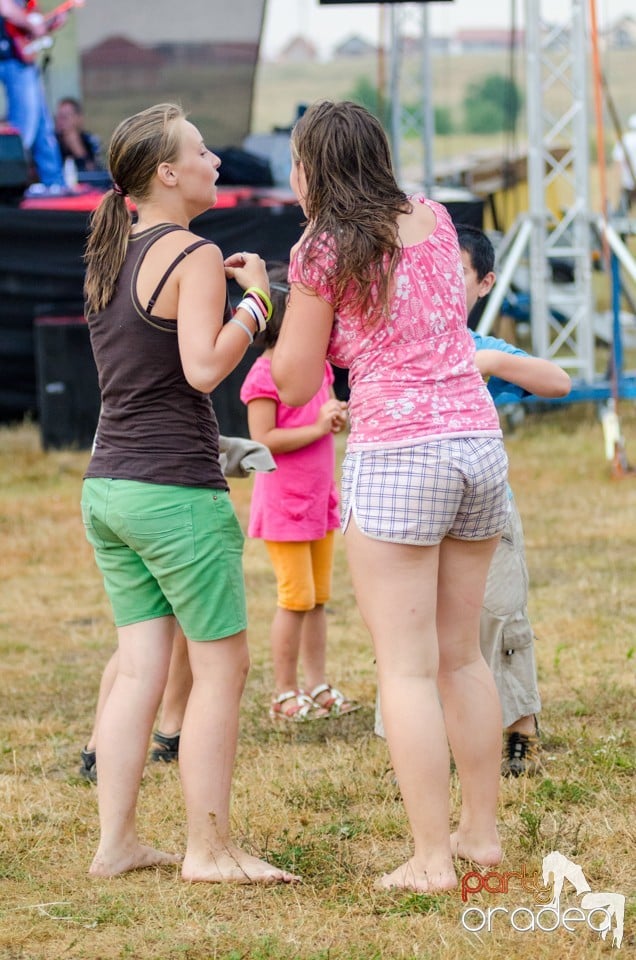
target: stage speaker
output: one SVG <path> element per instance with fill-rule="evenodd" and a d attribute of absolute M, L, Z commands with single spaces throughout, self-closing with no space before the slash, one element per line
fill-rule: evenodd
<path fill-rule="evenodd" d="M 34 320 L 38 412 L 42 445 L 45 450 L 67 448 L 90 449 L 99 417 L 100 401 L 97 373 L 91 348 L 88 327 L 83 316 L 40 316 Z"/>
<path fill-rule="evenodd" d="M 225 147 L 221 149 L 214 149 L 214 153 L 221 159 L 221 165 L 218 172 L 218 185 L 234 185 L 270 187 L 274 185 L 271 167 L 268 159 L 237 147 Z"/>
<path fill-rule="evenodd" d="M 29 182 L 29 171 L 27 159 L 19 133 L 16 129 L 5 124 L 0 124 L 0 203 L 6 205 L 17 205 L 22 198 Z"/>
<path fill-rule="evenodd" d="M 82 316 L 37 316 L 34 320 L 37 406 L 42 446 L 45 450 L 66 448 L 91 449 L 99 416 L 100 398 L 97 373 L 91 348 L 88 327 Z M 249 437 L 246 409 L 239 396 L 241 385 L 252 364 L 261 351 L 253 346 L 213 393 L 212 400 L 221 433 L 230 436 Z"/>

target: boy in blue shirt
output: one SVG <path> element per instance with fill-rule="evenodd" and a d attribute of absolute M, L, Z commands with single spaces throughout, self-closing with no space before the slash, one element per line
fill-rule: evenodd
<path fill-rule="evenodd" d="M 521 519 L 510 489 L 510 517 L 492 561 L 488 577 L 481 617 L 480 634 L 481 650 L 494 675 L 502 706 L 505 738 L 502 773 L 513 776 L 535 773 L 540 769 L 538 720 L 541 704 L 537 683 L 533 632 L 527 613 L 528 579 Z M 553 362 L 534 357 L 501 339 L 472 332 L 477 350 L 476 364 L 488 381 L 488 388 L 495 401 L 505 398 L 515 401 L 532 393 L 546 397 L 567 396 L 571 387 L 569 375 Z M 468 314 L 479 299 L 489 293 L 495 282 L 494 264 L 495 256 L 491 242 L 480 229 L 459 224 L 458 233 L 466 285 Z"/>

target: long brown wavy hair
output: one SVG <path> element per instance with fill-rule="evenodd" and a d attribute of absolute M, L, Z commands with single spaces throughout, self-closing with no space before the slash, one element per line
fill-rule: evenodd
<path fill-rule="evenodd" d="M 147 199 L 153 179 L 159 165 L 164 162 L 175 162 L 180 152 L 180 137 L 175 121 L 186 118 L 179 105 L 165 103 L 153 106 L 122 121 L 114 132 L 109 146 L 108 164 L 115 188 L 107 192 L 90 219 L 90 232 L 84 256 L 86 267 L 84 291 L 88 316 L 104 308 L 112 298 L 125 256 L 132 222 L 132 217 L 125 200 L 127 194 L 135 203 Z"/>
<path fill-rule="evenodd" d="M 304 257 L 309 267 L 317 256 L 325 235 L 331 239 L 336 257 L 335 271 L 331 279 L 334 284 L 336 310 L 346 294 L 353 306 L 366 314 L 388 313 L 394 271 L 402 249 L 398 236 L 397 217 L 411 209 L 407 195 L 399 188 L 393 172 L 389 144 L 380 122 L 366 109 L 351 102 L 320 101 L 310 106 L 296 124 L 291 135 L 292 162 L 302 163 L 306 180 L 306 195 L 304 199 L 307 222 Z"/>

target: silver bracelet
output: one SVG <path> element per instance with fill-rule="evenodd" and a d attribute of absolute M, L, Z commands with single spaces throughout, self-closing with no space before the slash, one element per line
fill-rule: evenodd
<path fill-rule="evenodd" d="M 250 342 L 253 343 L 254 339 L 253 335 L 247 326 L 239 319 L 235 317 L 231 317 L 228 322 L 233 323 L 241 327 L 248 337 Z"/>

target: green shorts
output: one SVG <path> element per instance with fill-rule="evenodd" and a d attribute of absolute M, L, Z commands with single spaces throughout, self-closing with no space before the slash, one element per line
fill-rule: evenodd
<path fill-rule="evenodd" d="M 153 484 L 126 480 L 89 478 L 84 481 L 82 495 L 82 514 L 87 537 L 93 548 L 118 627 L 163 616 L 174 614 L 190 641 L 212 640 L 230 636 L 246 628 L 247 618 L 242 560 L 244 537 L 227 491 Z"/>

